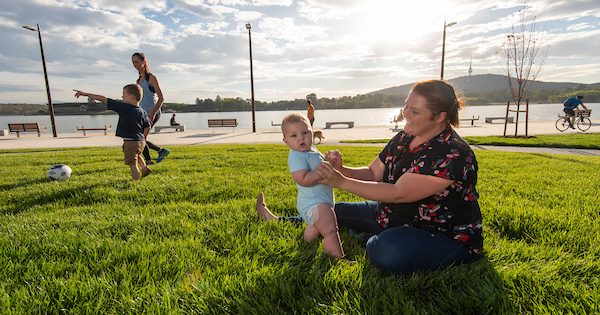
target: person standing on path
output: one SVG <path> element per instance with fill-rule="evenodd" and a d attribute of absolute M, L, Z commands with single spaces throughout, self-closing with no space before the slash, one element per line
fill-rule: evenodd
<path fill-rule="evenodd" d="M 139 106 L 146 112 L 151 123 L 151 127 L 154 126 L 161 116 L 161 108 L 164 102 L 164 98 L 157 79 L 156 76 L 151 73 L 147 59 L 143 53 L 137 52 L 132 55 L 132 63 L 135 69 L 138 70 L 139 76 L 136 82 L 143 89 L 143 95 Z M 150 148 L 158 152 L 157 163 L 161 162 L 170 152 L 167 148 L 162 148 L 154 144 L 146 139 L 146 146 L 144 147 L 143 154 L 148 165 L 153 163 L 150 155 L 149 148 Z M 159 99 L 155 99 L 157 95 Z"/>
<path fill-rule="evenodd" d="M 307 118 L 309 119 L 310 125 L 312 128 L 315 119 L 314 115 L 315 111 L 315 109 L 310 99 L 307 99 Z"/>

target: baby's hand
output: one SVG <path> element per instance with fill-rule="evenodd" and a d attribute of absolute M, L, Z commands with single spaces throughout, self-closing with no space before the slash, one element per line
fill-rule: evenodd
<path fill-rule="evenodd" d="M 332 151 L 328 151 L 325 156 L 327 161 L 333 166 L 336 168 L 341 167 L 342 163 L 342 157 L 341 153 L 337 150 L 330 150 Z"/>

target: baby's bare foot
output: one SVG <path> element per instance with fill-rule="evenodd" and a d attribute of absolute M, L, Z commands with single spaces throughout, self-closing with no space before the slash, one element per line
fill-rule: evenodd
<path fill-rule="evenodd" d="M 264 199 L 264 195 L 261 191 L 258 195 L 256 203 L 256 209 L 260 220 L 270 221 L 273 220 L 278 220 L 278 217 L 271 213 L 270 211 L 265 204 Z"/>

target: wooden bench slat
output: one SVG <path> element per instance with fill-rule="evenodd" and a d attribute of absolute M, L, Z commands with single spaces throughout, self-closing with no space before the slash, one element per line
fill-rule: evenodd
<path fill-rule="evenodd" d="M 208 119 L 208 126 L 211 127 L 237 127 L 237 119 Z"/>
<path fill-rule="evenodd" d="M 10 123 L 8 124 L 9 128 L 10 133 L 11 132 L 15 132 L 17 133 L 17 137 L 20 137 L 20 132 L 37 132 L 39 138 L 41 136 L 40 131 L 41 131 L 39 126 L 38 123 Z"/>
<path fill-rule="evenodd" d="M 104 135 L 107 135 L 107 132 L 109 129 L 110 131 L 112 126 L 111 125 L 102 127 L 91 127 L 87 128 L 82 125 L 80 128 L 78 125 L 76 129 L 83 132 L 83 136 L 86 136 L 86 131 L 104 131 Z"/>

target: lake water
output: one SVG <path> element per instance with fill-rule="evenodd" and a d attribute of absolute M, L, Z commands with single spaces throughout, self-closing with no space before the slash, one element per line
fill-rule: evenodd
<path fill-rule="evenodd" d="M 332 121 L 354 121 L 355 126 L 390 126 L 392 118 L 399 113 L 399 108 L 375 108 L 371 109 L 316 110 L 315 128 L 325 128 L 325 122 Z M 252 129 L 252 111 L 242 112 L 177 113 L 177 121 L 188 129 L 199 130 L 208 129 L 207 119 L 230 118 L 236 118 L 238 122 L 238 128 Z M 115 115 L 79 115 L 55 116 L 57 132 L 76 132 L 76 126 L 99 127 L 110 125 L 115 128 L 119 117 Z M 479 123 L 484 123 L 486 117 L 505 116 L 506 105 L 489 105 L 487 106 L 468 106 L 459 113 L 461 118 L 480 117 Z M 536 104 L 530 106 L 529 116 L 531 121 L 553 121 L 557 119 L 557 114 L 562 112 L 562 104 Z M 0 116 L 0 129 L 8 129 L 8 123 L 23 123 L 36 122 L 51 131 L 51 125 L 49 115 L 31 116 L 16 115 L 14 116 Z M 256 111 L 256 129 L 273 128 L 270 122 L 279 123 L 289 111 Z M 600 103 L 591 103 L 585 105 L 592 110 L 591 120 L 598 122 L 600 118 Z M 170 113 L 164 113 L 157 125 L 168 125 L 171 115 Z M 520 113 L 520 120 L 524 120 L 524 113 Z"/>

